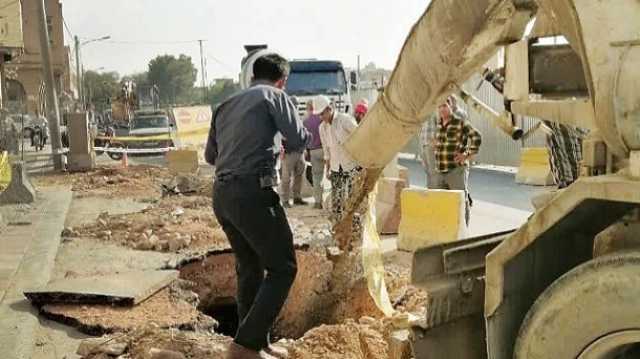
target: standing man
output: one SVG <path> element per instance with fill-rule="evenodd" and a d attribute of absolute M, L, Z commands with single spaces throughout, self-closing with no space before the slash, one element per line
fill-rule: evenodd
<path fill-rule="evenodd" d="M 322 184 L 324 177 L 325 162 L 324 159 L 324 152 L 320 134 L 320 127 L 322 120 L 319 115 L 314 114 L 314 106 L 313 101 L 307 101 L 307 117 L 304 122 L 304 125 L 313 137 L 307 148 L 308 150 L 311 164 L 313 185 L 314 199 L 314 209 L 322 209 L 323 195 L 323 188 Z"/>
<path fill-rule="evenodd" d="M 436 135 L 438 127 L 438 113 L 433 114 L 428 116 L 427 120 L 422 125 L 419 135 L 419 141 L 421 152 L 422 163 L 426 174 L 426 187 L 431 189 L 434 184 L 436 176 L 437 170 L 435 151 Z"/>
<path fill-rule="evenodd" d="M 319 115 L 323 122 L 320 126 L 320 133 L 327 173 L 332 185 L 331 197 L 332 199 L 330 219 L 334 226 L 342 220 L 346 202 L 352 193 L 355 179 L 360 175 L 361 169 L 346 151 L 344 145 L 348 138 L 357 128 L 357 124 L 354 118 L 347 114 L 336 112 L 327 96 L 318 96 L 314 101 L 314 113 Z M 352 229 L 352 237 L 360 238 L 362 231 L 361 221 L 360 217 L 362 213 L 356 213 L 353 218 Z M 342 250 L 349 250 L 352 244 L 344 242 L 338 244 Z"/>
<path fill-rule="evenodd" d="M 469 166 L 469 160 L 478 153 L 481 143 L 481 134 L 469 123 L 465 112 L 457 110 L 455 98 L 451 96 L 447 100 L 447 102 L 439 106 L 438 110 L 439 116 L 435 146 L 436 170 L 434 184 L 430 188 L 438 189 L 461 190 L 465 191 L 465 218 L 468 226 L 470 218 L 471 199 L 468 188 Z"/>
<path fill-rule="evenodd" d="M 300 151 L 306 146 L 310 136 L 299 119 L 295 107 L 283 90 L 289 73 L 289 64 L 284 58 L 276 54 L 268 54 L 256 60 L 253 67 L 254 77 L 252 87 L 232 97 L 219 106 L 214 113 L 205 154 L 207 162 L 216 166 L 216 179 L 214 185 L 214 212 L 228 238 L 235 255 L 238 286 L 237 296 L 239 327 L 227 355 L 227 359 L 287 358 L 286 350 L 270 345 L 269 332 L 287 297 L 297 272 L 297 267 L 292 233 L 278 195 L 272 188 L 276 185 L 274 136 L 279 132 L 285 137 L 291 150 Z"/>
<path fill-rule="evenodd" d="M 303 205 L 308 203 L 303 200 L 301 195 L 303 175 L 304 175 L 306 165 L 304 161 L 304 149 L 293 148 L 289 146 L 287 140 L 283 139 L 282 141 L 284 152 L 282 164 L 282 180 L 280 188 L 281 199 L 284 207 L 288 208 L 292 207 L 289 201 L 292 191 L 293 193 L 293 205 Z"/>
<path fill-rule="evenodd" d="M 354 111 L 354 115 L 356 122 L 359 126 L 362 120 L 368 112 L 368 103 L 365 99 L 361 99 L 357 104 L 355 107 Z"/>

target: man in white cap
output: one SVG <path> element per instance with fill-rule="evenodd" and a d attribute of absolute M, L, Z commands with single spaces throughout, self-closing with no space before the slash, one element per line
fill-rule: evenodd
<path fill-rule="evenodd" d="M 336 111 L 327 96 L 319 96 L 314 99 L 314 109 L 313 113 L 319 115 L 322 120 L 319 131 L 323 149 L 327 175 L 332 185 L 330 213 L 330 220 L 334 225 L 342 219 L 346 202 L 352 192 L 354 181 L 359 175 L 362 170 L 346 151 L 344 145 L 348 138 L 357 128 L 356 120 L 348 114 Z M 360 218 L 360 213 L 355 213 L 353 221 L 353 237 L 361 238 L 362 228 Z M 342 249 L 350 250 L 350 243 L 338 243 Z"/>

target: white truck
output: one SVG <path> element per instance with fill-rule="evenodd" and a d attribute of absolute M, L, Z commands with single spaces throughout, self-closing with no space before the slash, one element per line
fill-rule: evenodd
<path fill-rule="evenodd" d="M 304 118 L 307 102 L 319 95 L 327 95 L 339 111 L 350 113 L 354 110 L 350 90 L 351 85 L 355 85 L 357 78 L 353 72 L 348 79 L 343 65 L 340 61 L 334 60 L 303 59 L 303 60 L 290 60 L 290 72 L 285 90 L 297 103 L 299 115 Z M 242 71 L 240 77 L 241 88 L 249 87 L 253 74 L 252 67 L 255 60 L 259 57 L 275 51 L 268 50 L 267 45 L 246 45 L 247 56 L 242 61 Z"/>

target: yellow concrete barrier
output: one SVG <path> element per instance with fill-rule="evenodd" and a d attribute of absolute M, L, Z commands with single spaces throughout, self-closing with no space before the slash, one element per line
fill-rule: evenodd
<path fill-rule="evenodd" d="M 535 148 L 522 148 L 520 165 L 516 177 L 516 182 L 522 184 L 542 186 L 554 185 L 554 181 L 550 165 L 550 155 L 548 149 L 543 147 L 537 147 Z"/>
<path fill-rule="evenodd" d="M 401 219 L 399 228 L 398 249 L 408 251 L 414 251 L 435 244 L 454 241 L 460 239 L 466 231 L 465 216 L 465 196 L 463 191 L 432 190 L 411 188 L 403 190 L 401 200 Z"/>
<path fill-rule="evenodd" d="M 4 151 L 5 152 L 0 153 L 0 191 L 1 191 L 7 188 L 11 180 L 11 169 L 8 152 Z"/>

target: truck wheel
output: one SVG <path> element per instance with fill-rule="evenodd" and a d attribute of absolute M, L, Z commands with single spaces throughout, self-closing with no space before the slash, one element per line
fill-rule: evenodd
<path fill-rule="evenodd" d="M 522 325 L 514 350 L 514 359 L 576 358 L 581 359 L 623 359 L 640 357 L 640 291 L 640 252 L 629 252 L 625 254 L 615 254 L 594 259 L 575 268 L 560 278 L 544 291 L 531 308 Z"/>
<path fill-rule="evenodd" d="M 118 161 L 122 160 L 123 154 L 124 153 L 118 152 L 109 152 L 107 149 L 107 153 L 109 157 L 113 160 Z M 108 147 L 115 148 L 124 148 L 124 146 L 120 144 L 112 144 Z"/>

